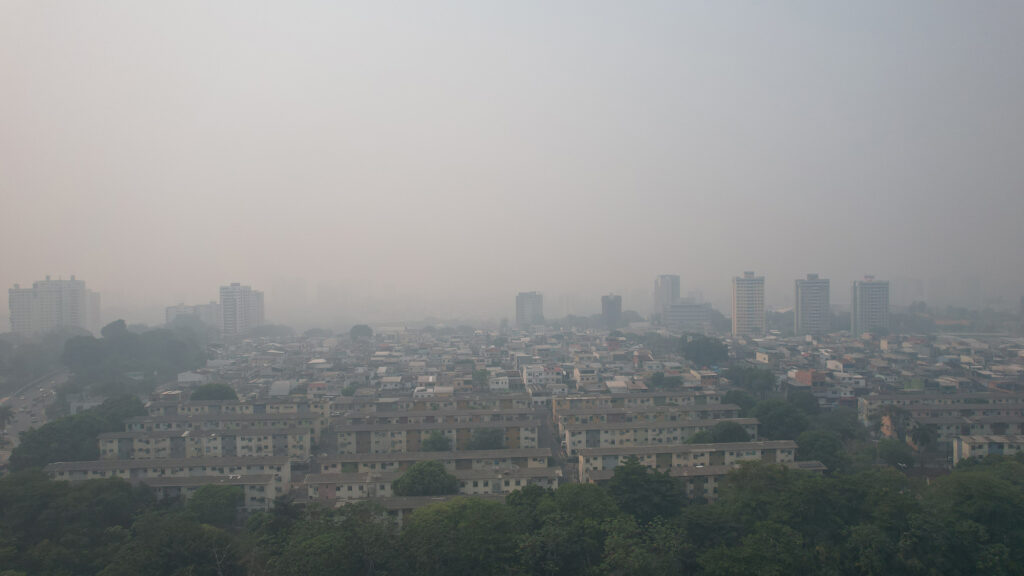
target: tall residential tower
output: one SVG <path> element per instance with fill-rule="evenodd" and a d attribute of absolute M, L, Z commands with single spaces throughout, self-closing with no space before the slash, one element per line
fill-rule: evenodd
<path fill-rule="evenodd" d="M 795 284 L 794 328 L 796 336 L 809 334 L 818 335 L 827 333 L 830 329 L 830 283 L 828 279 L 819 278 L 817 274 L 807 274 L 806 279 L 796 279 Z"/>
<path fill-rule="evenodd" d="M 620 327 L 622 323 L 622 299 L 621 295 L 608 294 L 602 297 L 602 318 L 606 328 L 609 330 L 614 330 Z"/>
<path fill-rule="evenodd" d="M 659 275 L 655 281 L 653 315 L 657 318 L 662 318 L 669 308 L 679 300 L 680 296 L 680 277 L 677 275 Z"/>
<path fill-rule="evenodd" d="M 243 286 L 238 283 L 233 283 L 228 286 L 220 287 L 221 332 L 225 336 L 232 336 L 246 333 L 264 323 L 264 305 L 263 292 L 254 290 L 249 286 Z"/>
<path fill-rule="evenodd" d="M 519 328 L 525 328 L 534 325 L 540 325 L 544 323 L 543 306 L 543 297 L 541 293 L 537 292 L 519 292 L 516 297 L 516 326 Z"/>
<path fill-rule="evenodd" d="M 764 334 L 766 329 L 766 323 L 764 303 L 764 276 L 755 276 L 753 271 L 745 271 L 742 277 L 733 277 L 732 324 L 732 333 L 734 337 L 747 336 L 760 336 Z"/>
<path fill-rule="evenodd" d="M 865 276 L 864 281 L 854 281 L 852 287 L 851 324 L 851 331 L 854 335 L 858 335 L 875 330 L 887 331 L 889 327 L 889 282 L 875 280 L 873 276 Z"/>
<path fill-rule="evenodd" d="M 85 281 L 77 280 L 74 275 L 68 280 L 58 279 L 52 281 L 48 275 L 45 280 L 34 282 L 31 288 L 22 288 L 17 283 L 9 291 L 9 304 L 11 328 L 12 332 L 23 334 L 42 334 L 52 330 L 64 328 L 78 328 L 98 333 L 102 326 L 100 316 L 100 295 L 86 288 Z"/>

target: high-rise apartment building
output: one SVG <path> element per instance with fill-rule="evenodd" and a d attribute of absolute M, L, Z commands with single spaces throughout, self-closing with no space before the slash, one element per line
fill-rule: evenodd
<path fill-rule="evenodd" d="M 733 277 L 732 324 L 732 333 L 734 337 L 747 336 L 760 336 L 765 333 L 766 325 L 764 302 L 764 276 L 754 276 L 754 272 L 746 271 L 742 277 Z"/>
<path fill-rule="evenodd" d="M 680 277 L 677 275 L 660 275 L 655 279 L 654 300 L 653 314 L 658 319 L 662 318 L 669 308 L 680 299 Z"/>
<path fill-rule="evenodd" d="M 621 295 L 608 294 L 602 297 L 602 317 L 605 327 L 609 330 L 613 330 L 619 328 L 622 322 L 622 299 Z"/>
<path fill-rule="evenodd" d="M 102 325 L 100 315 L 100 295 L 86 288 L 85 281 L 77 280 L 74 275 L 68 280 L 58 279 L 53 281 L 48 275 L 45 280 L 34 282 L 32 288 L 22 288 L 17 283 L 9 291 L 9 301 L 10 319 L 12 332 L 22 334 L 41 334 L 52 330 L 64 328 L 78 328 L 98 333 Z"/>
<path fill-rule="evenodd" d="M 222 335 L 229 336 L 243 334 L 248 332 L 264 323 L 264 307 L 263 292 L 254 290 L 249 286 L 243 286 L 238 283 L 234 283 L 220 288 L 220 311 L 221 315 L 220 324 Z"/>
<path fill-rule="evenodd" d="M 794 329 L 796 335 L 818 335 L 827 333 L 830 329 L 830 283 L 828 279 L 819 278 L 818 274 L 807 274 L 806 279 L 796 279 L 795 284 Z"/>
<path fill-rule="evenodd" d="M 541 293 L 537 292 L 519 292 L 516 297 L 516 325 L 520 328 L 525 328 L 534 325 L 540 325 L 544 323 L 543 306 L 543 297 Z"/>
<path fill-rule="evenodd" d="M 865 276 L 864 281 L 854 281 L 852 287 L 851 324 L 851 332 L 856 335 L 875 330 L 889 330 L 890 301 L 889 281 L 876 281 L 873 276 Z"/>

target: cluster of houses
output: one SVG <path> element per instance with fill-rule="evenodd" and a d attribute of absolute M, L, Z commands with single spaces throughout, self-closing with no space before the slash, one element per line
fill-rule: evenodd
<path fill-rule="evenodd" d="M 186 497 L 208 482 L 241 486 L 247 509 L 269 508 L 279 496 L 330 507 L 371 498 L 398 514 L 435 499 L 396 496 L 392 484 L 416 462 L 438 461 L 457 479 L 459 494 L 498 498 L 531 484 L 553 489 L 563 482 L 605 482 L 617 466 L 631 458 L 682 479 L 693 499 L 714 500 L 720 479 L 742 461 L 756 460 L 820 472 L 822 464 L 798 460 L 796 442 L 760 440 L 757 419 L 740 417 L 740 407 L 721 401 L 731 386 L 714 367 L 695 366 L 673 350 L 654 350 L 637 338 L 587 331 L 499 335 L 476 330 L 388 330 L 369 340 L 324 336 L 242 341 L 226 347 L 201 370 L 183 374 L 146 403 L 148 415 L 127 420 L 124 430 L 99 436 L 99 461 L 52 463 L 45 469 L 53 478 L 73 480 L 116 476 L 151 486 L 159 497 Z M 880 434 L 909 439 L 913 426 L 933 427 L 939 443 L 960 457 L 989 453 L 1012 453 L 1024 445 L 1024 396 L 1013 391 L 1024 373 L 1019 349 L 1011 342 L 998 343 L 951 337 L 855 338 L 828 337 L 768 338 L 728 341 L 733 359 L 774 372 L 779 383 L 775 395 L 793 389 L 811 391 L 823 409 L 857 406 L 866 425 L 878 424 Z M 687 442 L 723 422 L 733 422 L 745 431 L 750 441 L 713 444 Z M 209 382 L 227 383 L 239 394 L 236 400 L 190 401 L 189 390 Z M 672 386 L 653 387 L 655 374 Z"/>

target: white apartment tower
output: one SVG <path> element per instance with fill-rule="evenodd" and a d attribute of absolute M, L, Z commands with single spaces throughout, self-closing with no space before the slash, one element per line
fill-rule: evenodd
<path fill-rule="evenodd" d="M 537 292 L 519 292 L 516 298 L 516 325 L 520 328 L 525 328 L 534 325 L 540 325 L 544 323 L 543 306 L 543 297 L 541 293 Z"/>
<path fill-rule="evenodd" d="M 766 329 L 766 323 L 764 303 L 764 276 L 755 276 L 753 271 L 745 271 L 742 277 L 733 277 L 732 324 L 732 333 L 734 337 L 747 336 L 760 336 L 764 334 Z"/>
<path fill-rule="evenodd" d="M 854 281 L 852 287 L 851 324 L 851 332 L 856 335 L 878 329 L 887 331 L 889 327 L 889 282 L 875 280 L 873 276 L 865 276 L 864 281 Z"/>
<path fill-rule="evenodd" d="M 807 274 L 806 279 L 796 279 L 795 284 L 794 328 L 796 335 L 817 335 L 829 333 L 830 328 L 830 283 L 828 279 L 819 278 L 818 274 Z"/>
<path fill-rule="evenodd" d="M 662 317 L 668 310 L 668 309 L 680 299 L 680 277 L 677 275 L 660 275 L 655 279 L 654 300 L 654 307 L 653 312 L 656 317 Z"/>
<path fill-rule="evenodd" d="M 228 336 L 243 334 L 248 332 L 264 323 L 264 301 L 262 292 L 253 290 L 250 286 L 243 286 L 238 283 L 233 283 L 229 286 L 220 286 L 221 331 L 223 335 Z"/>
<path fill-rule="evenodd" d="M 77 280 L 74 275 L 68 280 L 58 279 L 53 281 L 48 275 L 45 280 L 34 282 L 31 288 L 22 288 L 17 283 L 9 291 L 9 304 L 11 328 L 12 332 L 22 334 L 40 334 L 53 330 L 64 328 L 78 328 L 98 333 L 101 327 L 100 310 L 100 295 L 86 288 L 85 281 Z"/>

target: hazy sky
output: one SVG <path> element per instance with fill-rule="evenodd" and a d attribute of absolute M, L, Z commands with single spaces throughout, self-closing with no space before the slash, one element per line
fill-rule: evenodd
<path fill-rule="evenodd" d="M 1024 2 L 595 2 L 187 2 L 0 1 L 0 286 L 73 273 L 104 294 L 105 307 L 136 321 L 160 321 L 164 305 L 215 300 L 218 286 L 236 280 L 265 290 L 269 319 L 308 325 L 359 319 L 510 316 L 516 290 L 542 290 L 548 316 L 597 311 L 600 293 L 623 292 L 625 307 L 647 311 L 655 274 L 679 273 L 684 292 L 698 290 L 721 307 L 728 303 L 731 277 L 748 268 L 766 274 L 768 303 L 783 306 L 792 299 L 792 279 L 814 271 L 833 279 L 833 303 L 846 303 L 849 281 L 870 272 L 881 278 L 978 277 L 987 296 L 1014 302 L 1024 290 Z"/>

